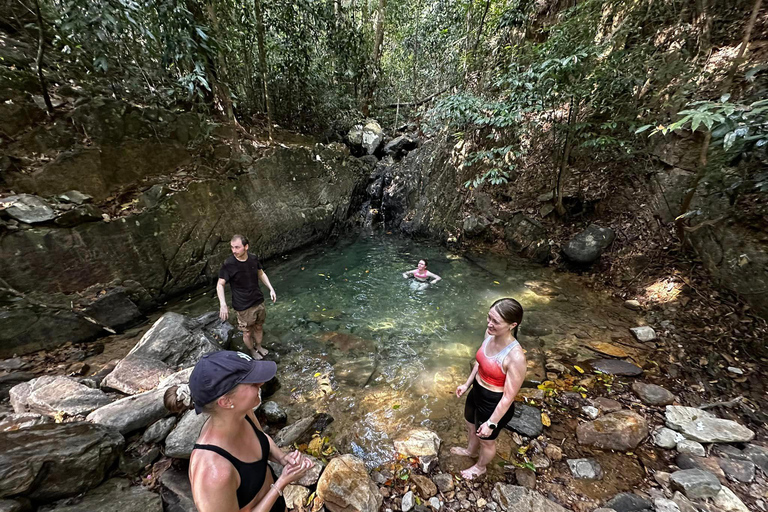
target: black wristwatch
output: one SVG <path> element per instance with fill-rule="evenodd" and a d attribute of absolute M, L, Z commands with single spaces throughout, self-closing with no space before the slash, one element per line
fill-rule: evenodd
<path fill-rule="evenodd" d="M 496 423 L 494 423 L 489 420 L 487 422 L 488 427 L 494 430 L 498 428 L 498 424 Z"/>

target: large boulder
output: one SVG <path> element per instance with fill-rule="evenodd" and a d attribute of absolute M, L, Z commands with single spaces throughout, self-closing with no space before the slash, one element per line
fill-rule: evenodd
<path fill-rule="evenodd" d="M 539 262 L 545 262 L 550 258 L 551 252 L 546 230 L 543 225 L 534 219 L 528 217 L 521 213 L 517 213 L 506 224 L 504 230 L 504 236 L 505 240 L 512 250 L 524 257 Z"/>
<path fill-rule="evenodd" d="M 596 261 L 604 250 L 615 240 L 615 234 L 613 230 L 609 228 L 603 228 L 592 223 L 583 231 L 579 233 L 570 240 L 563 249 L 565 256 L 571 261 L 578 264 L 590 264 Z"/>
<path fill-rule="evenodd" d="M 122 434 L 126 434 L 147 426 L 170 414 L 163 403 L 165 388 L 159 388 L 154 390 L 127 397 L 95 410 L 87 416 L 87 420 L 96 423 L 114 428 Z"/>
<path fill-rule="evenodd" d="M 101 325 L 109 327 L 115 330 L 120 330 L 124 328 L 133 326 L 145 319 L 138 307 L 129 296 L 128 290 L 122 287 L 117 287 L 107 291 L 99 296 L 93 301 L 85 307 L 85 313 L 90 317 L 94 319 Z"/>
<path fill-rule="evenodd" d="M 376 486 L 369 476 L 363 462 L 352 455 L 345 454 L 330 461 L 317 484 L 317 496 L 323 500 L 327 509 L 331 512 L 378 512 L 382 504 L 383 499 Z"/>
<path fill-rule="evenodd" d="M 30 412 L 51 415 L 63 413 L 69 416 L 86 415 L 92 411 L 110 403 L 112 399 L 100 390 L 93 389 L 67 377 L 55 376 L 44 376 L 16 385 L 10 392 L 12 404 L 16 413 Z"/>
<path fill-rule="evenodd" d="M 539 493 L 521 486 L 516 486 L 498 482 L 494 486 L 492 496 L 495 502 L 498 503 L 501 509 L 506 512 L 567 512 L 565 508 L 554 502 L 548 499 Z"/>
<path fill-rule="evenodd" d="M 649 434 L 648 428 L 645 419 L 632 411 L 622 410 L 601 417 L 593 421 L 580 424 L 577 428 L 577 437 L 580 444 L 587 445 L 606 450 L 630 451 L 635 449 Z"/>
<path fill-rule="evenodd" d="M 362 145 L 368 155 L 373 155 L 380 147 L 384 139 L 384 133 L 381 127 L 377 121 L 371 120 L 363 127 L 362 134 Z"/>
<path fill-rule="evenodd" d="M 198 512 L 194 504 L 191 487 L 187 471 L 171 467 L 160 475 L 160 492 L 167 512 Z"/>
<path fill-rule="evenodd" d="M 107 481 L 98 487 L 77 498 L 62 500 L 52 505 L 41 508 L 40 512 L 54 511 L 59 512 L 111 512 L 115 511 L 126 512 L 163 512 L 163 505 L 160 495 L 141 485 L 133 486 L 128 479 L 114 478 Z"/>
<path fill-rule="evenodd" d="M 159 360 L 173 367 L 179 366 L 184 368 L 193 366 L 203 355 L 221 350 L 220 346 L 208 338 L 202 331 L 195 329 L 196 325 L 188 318 L 178 313 L 168 312 L 163 315 L 142 337 L 126 357 L 139 356 Z"/>
<path fill-rule="evenodd" d="M 123 436 L 113 429 L 83 422 L 39 425 L 27 429 L 0 433 L 0 498 L 21 494 L 42 503 L 78 494 L 94 487 L 103 481 L 108 471 L 116 460 L 124 444 Z"/>
<path fill-rule="evenodd" d="M 120 391 L 126 394 L 132 395 L 155 389 L 163 379 L 173 374 L 174 370 L 161 360 L 140 355 L 133 355 L 120 361 L 112 372 L 102 380 L 101 387 Z"/>
<path fill-rule="evenodd" d="M 191 454 L 196 440 L 199 435 L 203 425 L 208 418 L 208 414 L 203 413 L 198 414 L 193 410 L 189 410 L 183 415 L 181 419 L 165 440 L 165 454 L 170 457 L 177 458 L 189 459 Z"/>
<path fill-rule="evenodd" d="M 394 440 L 394 447 L 396 452 L 406 456 L 416 457 L 431 456 L 438 456 L 441 440 L 436 432 L 426 429 L 415 429 L 403 433 Z"/>

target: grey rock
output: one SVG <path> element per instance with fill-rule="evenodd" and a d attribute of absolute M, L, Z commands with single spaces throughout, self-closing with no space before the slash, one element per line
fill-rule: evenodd
<path fill-rule="evenodd" d="M 143 208 L 150 209 L 154 207 L 166 196 L 172 191 L 169 188 L 161 184 L 155 184 L 141 194 L 138 199 L 138 205 Z"/>
<path fill-rule="evenodd" d="M 595 459 L 587 458 L 580 459 L 567 459 L 567 462 L 573 476 L 577 479 L 583 479 L 602 480 L 604 473 L 599 463 Z"/>
<path fill-rule="evenodd" d="M 167 457 L 187 459 L 189 458 L 196 440 L 199 435 L 203 425 L 208 418 L 208 414 L 204 413 L 198 414 L 193 410 L 188 410 L 181 418 L 175 427 L 166 438 L 165 443 L 165 453 Z"/>
<path fill-rule="evenodd" d="M 88 492 L 81 497 L 70 499 L 66 499 L 40 509 L 40 512 L 54 511 L 59 512 L 110 512 L 114 511 L 127 512 L 163 512 L 161 496 L 140 485 L 132 486 L 130 481 L 126 479 L 114 478 L 107 481 L 98 487 Z"/>
<path fill-rule="evenodd" d="M 476 237 L 481 235 L 486 232 L 491 223 L 488 219 L 483 216 L 474 215 L 470 215 L 464 219 L 463 230 L 466 236 L 471 237 Z"/>
<path fill-rule="evenodd" d="M 355 125 L 349 130 L 347 134 L 347 138 L 352 145 L 361 146 L 363 141 L 363 125 Z"/>
<path fill-rule="evenodd" d="M 754 432 L 734 421 L 724 419 L 709 417 L 704 417 L 681 425 L 680 432 L 688 438 L 703 443 L 729 443 L 746 442 L 751 441 L 754 437 Z"/>
<path fill-rule="evenodd" d="M 670 477 L 670 483 L 673 490 L 680 490 L 688 499 L 712 498 L 718 494 L 722 486 L 716 476 L 706 471 L 699 469 L 687 469 L 674 472 Z"/>
<path fill-rule="evenodd" d="M 305 418 L 280 430 L 274 438 L 275 443 L 279 446 L 289 446 L 295 443 L 302 443 L 309 442 L 314 434 L 324 431 L 322 430 L 333 421 L 333 417 L 324 413 L 318 413 L 313 416 Z"/>
<path fill-rule="evenodd" d="M 543 425 L 541 419 L 541 412 L 538 408 L 524 404 L 518 402 L 514 404 L 514 412 L 512 417 L 505 427 L 508 429 L 528 437 L 537 437 L 543 432 Z"/>
<path fill-rule="evenodd" d="M 401 508 L 402 512 L 408 512 L 413 508 L 414 504 L 414 493 L 410 490 L 402 497 Z"/>
<path fill-rule="evenodd" d="M 504 238 L 511 250 L 523 257 L 542 263 L 548 261 L 551 255 L 551 249 L 546 228 L 539 222 L 521 213 L 517 213 L 506 224 L 504 230 Z"/>
<path fill-rule="evenodd" d="M 699 512 L 699 509 L 679 491 L 675 491 L 673 494 L 672 499 L 678 506 L 681 512 Z"/>
<path fill-rule="evenodd" d="M 176 424 L 176 417 L 173 416 L 165 418 L 156 421 L 147 428 L 142 436 L 142 442 L 147 443 L 159 443 L 163 442 Z"/>
<path fill-rule="evenodd" d="M 109 327 L 115 330 L 119 330 L 136 325 L 146 319 L 138 307 L 129 296 L 128 290 L 122 287 L 116 287 L 109 290 L 105 293 L 99 296 L 92 302 L 85 307 L 85 313 L 89 316 L 97 321 L 100 325 Z"/>
<path fill-rule="evenodd" d="M 588 418 L 592 420 L 596 419 L 599 415 L 600 413 L 599 409 L 593 406 L 583 406 L 581 410 L 584 415 Z"/>
<path fill-rule="evenodd" d="M 605 415 L 593 421 L 580 424 L 577 428 L 577 437 L 580 444 L 592 446 L 600 449 L 626 451 L 635 449 L 648 435 L 648 428 L 645 419 L 633 412 L 623 410 Z"/>
<path fill-rule="evenodd" d="M 508 512 L 567 512 L 564 508 L 558 504 L 546 498 L 538 492 L 519 486 L 515 486 L 498 482 L 495 485 L 492 492 L 492 496 L 495 502 L 499 504 L 501 510 Z"/>
<path fill-rule="evenodd" d="M 386 144 L 383 149 L 383 153 L 386 155 L 391 155 L 394 159 L 399 159 L 407 153 L 417 147 L 418 141 L 407 134 L 405 134 L 395 138 Z"/>
<path fill-rule="evenodd" d="M 713 499 L 713 503 L 718 510 L 725 512 L 747 512 L 750 511 L 740 498 L 734 494 L 732 490 L 724 486 L 723 485 L 718 494 Z"/>
<path fill-rule="evenodd" d="M 371 120 L 363 127 L 362 134 L 362 145 L 368 155 L 373 155 L 380 147 L 384 139 L 384 133 L 378 122 Z"/>
<path fill-rule="evenodd" d="M 161 380 L 175 373 L 172 368 L 161 360 L 135 354 L 120 361 L 112 372 L 103 379 L 101 383 L 102 388 L 117 390 L 129 395 L 133 395 L 155 389 L 159 384 Z"/>
<path fill-rule="evenodd" d="M 3 371 L 12 372 L 16 370 L 21 370 L 27 367 L 28 363 L 23 359 L 19 357 L 13 357 L 0 361 L 0 370 Z"/>
<path fill-rule="evenodd" d="M 0 199 L 0 209 L 4 209 L 7 214 L 14 219 L 25 223 L 32 224 L 46 222 L 55 219 L 56 214 L 46 201 L 37 196 L 26 194 L 21 194 L 7 197 Z"/>
<path fill-rule="evenodd" d="M 693 455 L 697 456 L 702 457 L 706 456 L 706 452 L 704 448 L 700 443 L 686 439 L 682 439 L 677 443 L 676 448 L 679 453 Z"/>
<path fill-rule="evenodd" d="M 603 397 L 598 397 L 592 400 L 592 404 L 596 407 L 603 413 L 609 413 L 618 411 L 622 409 L 622 404 L 615 400 L 609 398 Z"/>
<path fill-rule="evenodd" d="M 89 202 L 93 199 L 92 196 L 83 193 L 76 190 L 70 190 L 58 195 L 56 198 L 65 203 L 75 204 L 79 205 L 84 204 Z"/>
<path fill-rule="evenodd" d="M 653 434 L 653 440 L 655 445 L 661 448 L 668 449 L 672 449 L 676 447 L 678 442 L 685 439 L 683 435 L 667 427 L 662 427 Z"/>
<path fill-rule="evenodd" d="M 683 425 L 702 418 L 709 418 L 713 417 L 710 413 L 704 410 L 692 407 L 668 405 L 665 409 L 665 422 L 668 427 L 677 431 L 681 431 Z"/>
<path fill-rule="evenodd" d="M 95 410 L 87 416 L 87 421 L 113 427 L 123 434 L 126 434 L 147 426 L 171 414 L 165 407 L 163 401 L 165 388 L 159 388 L 154 390 L 127 397 Z"/>
<path fill-rule="evenodd" d="M 750 461 L 731 459 L 722 457 L 718 459 L 719 465 L 729 480 L 745 483 L 750 483 L 754 481 L 755 477 L 755 465 Z"/>
<path fill-rule="evenodd" d="M 183 384 L 188 384 L 193 368 L 191 367 L 179 371 L 161 380 L 157 388 L 166 388 Z"/>
<path fill-rule="evenodd" d="M 126 357 L 126 359 L 134 355 L 162 361 L 173 368 L 179 366 L 184 368 L 192 366 L 202 357 L 206 354 L 221 350 L 220 346 L 208 338 L 202 331 L 190 329 L 195 327 L 188 318 L 177 313 L 168 312 L 163 315 L 143 336 Z"/>
<path fill-rule="evenodd" d="M 611 228 L 602 228 L 594 224 L 590 224 L 586 229 L 575 236 L 569 241 L 563 249 L 563 252 L 569 260 L 575 263 L 582 264 L 590 264 L 597 260 L 604 249 L 608 247 L 615 239 L 615 234 Z"/>
<path fill-rule="evenodd" d="M 718 477 L 719 480 L 724 481 L 725 477 L 724 473 L 718 463 L 718 458 L 713 457 L 711 458 L 703 457 L 687 454 L 678 454 L 675 459 L 676 465 L 681 469 L 700 469 L 713 474 Z"/>
<path fill-rule="evenodd" d="M 69 423 L 40 425 L 21 430 L 0 433 L 0 484 L 0 498 L 16 495 L 22 495 L 43 503 L 78 494 L 94 487 L 102 482 L 124 444 L 124 438 L 113 429 L 82 422 Z"/>
<path fill-rule="evenodd" d="M 636 339 L 641 342 L 649 342 L 655 340 L 657 337 L 655 330 L 649 326 L 640 326 L 638 327 L 630 328 L 631 332 Z"/>
<path fill-rule="evenodd" d="M 65 212 L 55 219 L 55 224 L 61 227 L 71 228 L 72 227 L 89 222 L 103 221 L 103 214 L 102 210 L 93 205 L 85 205 L 83 206 L 77 207 Z"/>
<path fill-rule="evenodd" d="M 664 498 L 658 498 L 654 500 L 654 508 L 656 512 L 680 512 L 678 505 L 674 501 Z"/>
<path fill-rule="evenodd" d="M 118 468 L 122 474 L 132 478 L 137 476 L 160 456 L 161 452 L 160 447 L 156 445 L 138 445 L 120 454 Z"/>
<path fill-rule="evenodd" d="M 768 474 L 768 449 L 758 445 L 751 444 L 747 444 L 743 450 L 742 453 L 752 461 L 764 474 Z"/>
<path fill-rule="evenodd" d="M 444 494 L 453 490 L 454 486 L 453 476 L 450 474 L 442 473 L 438 473 L 432 477 L 432 480 L 440 491 Z"/>
<path fill-rule="evenodd" d="M 638 376 L 642 374 L 644 370 L 636 365 L 622 360 L 612 359 L 598 359 L 590 363 L 592 368 L 603 373 L 621 376 Z"/>
<path fill-rule="evenodd" d="M 437 433 L 427 429 L 412 429 L 398 436 L 394 441 L 395 452 L 408 456 L 418 457 L 425 456 L 438 456 L 441 440 Z"/>
<path fill-rule="evenodd" d="M 439 499 L 436 497 L 431 497 L 428 501 L 429 505 L 436 511 L 439 511 L 441 507 L 441 503 Z"/>
<path fill-rule="evenodd" d="M 32 508 L 31 503 L 27 500 L 23 498 L 17 499 L 0 499 L 0 512 L 31 512 Z"/>
<path fill-rule="evenodd" d="M 13 431 L 32 427 L 34 426 L 53 422 L 53 418 L 47 415 L 43 415 L 35 413 L 24 413 L 18 414 L 14 413 L 6 416 L 0 419 L 0 432 Z"/>
<path fill-rule="evenodd" d="M 536 474 L 533 470 L 526 468 L 517 468 L 515 471 L 515 478 L 517 483 L 522 486 L 529 489 L 536 489 Z"/>
<path fill-rule="evenodd" d="M 647 405 L 659 406 L 660 405 L 669 405 L 675 400 L 675 396 L 668 390 L 660 386 L 639 381 L 634 381 L 631 388 L 641 401 Z"/>
<path fill-rule="evenodd" d="M 43 376 L 18 385 L 10 390 L 15 413 L 32 412 L 42 414 L 53 415 L 62 412 L 70 416 L 84 415 L 111 402 L 111 398 L 101 391 L 90 388 L 70 378 L 58 376 Z M 25 394 L 25 401 L 19 398 Z"/>
<path fill-rule="evenodd" d="M 273 401 L 265 401 L 259 407 L 256 412 L 260 419 L 263 418 L 268 425 L 277 426 L 285 425 L 287 421 L 287 413 L 280 405 Z"/>
<path fill-rule="evenodd" d="M 194 504 L 191 487 L 187 471 L 178 469 L 172 466 L 160 475 L 160 493 L 167 512 L 198 512 Z"/>
<path fill-rule="evenodd" d="M 652 508 L 652 503 L 648 500 L 634 493 L 625 493 L 627 492 L 618 494 L 606 503 L 604 507 L 613 509 L 617 512 L 632 512 L 644 510 L 648 510 Z"/>

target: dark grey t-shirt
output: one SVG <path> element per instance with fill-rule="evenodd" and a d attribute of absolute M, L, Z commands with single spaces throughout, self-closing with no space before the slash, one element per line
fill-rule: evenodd
<path fill-rule="evenodd" d="M 251 307 L 261 304 L 264 300 L 264 296 L 259 285 L 258 270 L 264 269 L 258 259 L 252 254 L 248 252 L 248 257 L 246 261 L 239 261 L 232 254 L 223 264 L 219 272 L 219 278 L 223 279 L 230 284 L 233 308 L 237 311 L 243 311 Z"/>

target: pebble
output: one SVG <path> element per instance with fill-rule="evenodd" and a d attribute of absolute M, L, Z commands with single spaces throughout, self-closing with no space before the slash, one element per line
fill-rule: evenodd
<path fill-rule="evenodd" d="M 601 412 L 605 413 L 609 413 L 618 411 L 622 409 L 621 403 L 615 400 L 605 397 L 599 397 L 592 400 L 592 405 L 598 408 Z"/>
<path fill-rule="evenodd" d="M 653 442 L 658 447 L 666 449 L 672 449 L 676 447 L 679 442 L 685 439 L 683 435 L 673 430 L 666 427 L 662 427 L 655 432 L 653 436 Z"/>
<path fill-rule="evenodd" d="M 613 509 L 617 512 L 631 512 L 635 511 L 648 510 L 652 508 L 652 503 L 648 500 L 636 494 L 624 492 L 615 496 L 604 505 L 607 508 Z"/>
<path fill-rule="evenodd" d="M 632 390 L 645 405 L 652 405 L 657 406 L 668 405 L 674 402 L 675 396 L 668 390 L 658 385 L 637 381 L 632 383 Z"/>
<path fill-rule="evenodd" d="M 599 409 L 593 406 L 583 406 L 581 410 L 583 414 L 587 417 L 592 420 L 596 419 L 598 417 L 600 413 Z"/>
<path fill-rule="evenodd" d="M 401 508 L 402 512 L 407 512 L 413 508 L 414 502 L 414 494 L 412 491 L 408 491 L 403 497 L 401 503 Z"/>
<path fill-rule="evenodd" d="M 656 471 L 653 476 L 655 481 L 661 486 L 665 488 L 669 487 L 670 483 L 670 473 L 662 471 Z"/>
<path fill-rule="evenodd" d="M 743 375 L 744 373 L 744 371 L 742 369 L 737 367 L 729 366 L 727 369 L 728 372 L 738 375 Z"/>
<path fill-rule="evenodd" d="M 706 452 L 704 446 L 698 442 L 686 439 L 682 439 L 677 443 L 676 448 L 679 453 L 693 455 L 701 457 L 706 457 Z"/>
<path fill-rule="evenodd" d="M 432 508 L 437 511 L 439 511 L 441 507 L 441 503 L 439 499 L 437 497 L 433 497 L 429 499 L 429 503 Z"/>
<path fill-rule="evenodd" d="M 625 308 L 635 311 L 641 311 L 642 307 L 641 303 L 637 300 L 633 299 L 628 299 L 630 300 L 625 300 L 623 304 Z"/>
<path fill-rule="evenodd" d="M 556 445 L 549 443 L 544 449 L 545 454 L 550 460 L 555 461 L 560 461 L 563 456 L 562 449 Z"/>
<path fill-rule="evenodd" d="M 573 476 L 578 479 L 602 480 L 604 473 L 599 463 L 595 459 L 587 458 L 583 458 L 581 459 L 568 459 L 567 462 Z"/>
<path fill-rule="evenodd" d="M 477 500 L 476 505 L 479 508 L 485 507 L 487 503 L 487 502 L 485 499 L 481 498 Z"/>
<path fill-rule="evenodd" d="M 433 476 L 432 480 L 440 491 L 444 494 L 454 490 L 454 484 L 452 475 L 444 473 L 440 473 Z"/>
<path fill-rule="evenodd" d="M 536 485 L 536 473 L 528 469 L 523 468 L 519 468 L 515 470 L 515 474 L 518 485 L 531 489 L 535 489 Z"/>
<path fill-rule="evenodd" d="M 653 328 L 649 326 L 640 326 L 629 329 L 631 332 L 638 341 L 643 342 L 649 342 L 655 340 L 657 336 Z"/>

